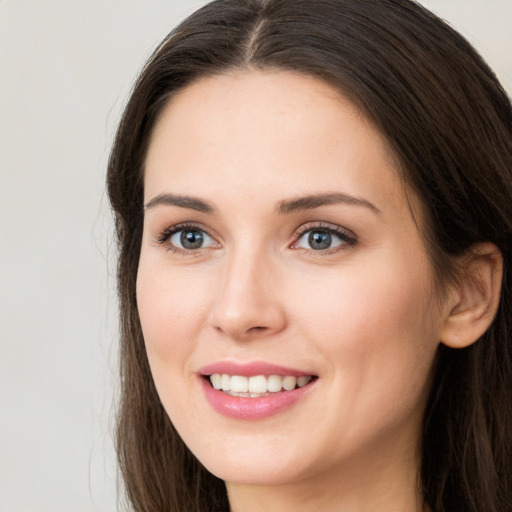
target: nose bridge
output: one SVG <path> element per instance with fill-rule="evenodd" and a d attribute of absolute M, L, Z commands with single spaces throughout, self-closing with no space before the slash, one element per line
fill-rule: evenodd
<path fill-rule="evenodd" d="M 284 326 L 286 322 L 283 306 L 280 302 L 275 285 L 276 268 L 272 258 L 269 253 L 261 250 L 257 251 L 250 247 L 239 246 L 233 249 L 226 258 L 215 302 L 212 309 L 211 321 L 213 326 L 232 338 L 242 340 L 252 337 L 266 335 L 279 332 Z"/>

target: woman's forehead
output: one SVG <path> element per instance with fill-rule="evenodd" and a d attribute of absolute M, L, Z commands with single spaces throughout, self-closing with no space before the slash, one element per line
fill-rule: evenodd
<path fill-rule="evenodd" d="M 342 183 L 348 194 L 355 184 L 373 185 L 376 181 L 390 190 L 396 187 L 396 165 L 388 145 L 383 136 L 359 110 L 337 90 L 318 79 L 292 72 L 253 72 L 209 77 L 196 82 L 173 97 L 163 112 L 153 134 L 146 161 L 146 201 L 160 190 L 152 190 L 154 185 L 160 189 L 164 180 L 174 187 L 222 184 L 224 179 L 228 180 L 231 187 L 246 185 L 255 191 L 270 184 L 288 183 L 289 188 L 302 192 L 301 188 L 329 190 Z"/>

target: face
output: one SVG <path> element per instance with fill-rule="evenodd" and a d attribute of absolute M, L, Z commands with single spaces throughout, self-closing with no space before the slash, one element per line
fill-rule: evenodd
<path fill-rule="evenodd" d="M 167 106 L 154 131 L 146 161 L 144 233 L 137 282 L 137 300 L 151 370 L 162 404 L 186 444 L 209 470 L 228 482 L 274 485 L 352 473 L 414 459 L 430 380 L 430 373 L 443 320 L 435 301 L 431 268 L 394 163 L 382 136 L 348 100 L 319 80 L 290 72 L 250 72 L 204 78 L 178 93 Z"/>

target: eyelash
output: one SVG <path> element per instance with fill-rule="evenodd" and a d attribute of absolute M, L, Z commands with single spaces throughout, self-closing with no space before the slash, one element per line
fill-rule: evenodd
<path fill-rule="evenodd" d="M 323 232 L 335 236 L 340 239 L 342 243 L 335 247 L 321 250 L 305 249 L 317 255 L 332 254 L 341 251 L 345 248 L 350 247 L 354 247 L 358 242 L 357 236 L 352 232 L 339 226 L 323 222 L 319 222 L 317 223 L 307 224 L 303 226 L 294 234 L 295 240 L 291 246 L 292 248 L 299 249 L 299 247 L 295 247 L 307 233 L 318 232 Z"/>
<path fill-rule="evenodd" d="M 189 255 L 198 255 L 199 249 L 192 250 L 190 249 L 183 249 L 176 247 L 169 243 L 168 243 L 172 236 L 177 233 L 183 231 L 199 231 L 206 234 L 211 238 L 215 240 L 215 238 L 209 234 L 207 230 L 196 224 L 190 223 L 182 223 L 170 227 L 166 229 L 158 235 L 156 241 L 162 245 L 166 244 L 166 249 L 171 252 L 180 254 Z"/>
<path fill-rule="evenodd" d="M 295 232 L 294 237 L 295 241 L 289 246 L 295 250 L 299 250 L 298 244 L 304 235 L 315 231 L 322 232 L 335 236 L 340 239 L 342 243 L 336 247 L 321 250 L 303 249 L 307 251 L 318 255 L 335 253 L 347 247 L 354 247 L 358 242 L 358 238 L 354 233 L 339 226 L 323 222 L 308 224 L 303 226 Z M 168 242 L 173 235 L 182 231 L 198 231 L 204 233 L 215 241 L 215 237 L 209 234 L 207 230 L 196 224 L 190 223 L 182 223 L 170 227 L 161 232 L 155 240 L 162 245 L 167 244 L 166 249 L 172 252 L 187 255 L 197 255 L 200 249 L 184 249 L 176 247 Z"/>

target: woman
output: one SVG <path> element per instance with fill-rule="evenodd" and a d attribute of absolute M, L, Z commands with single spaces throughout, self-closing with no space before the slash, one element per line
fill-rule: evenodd
<path fill-rule="evenodd" d="M 512 107 L 496 78 L 466 41 L 432 14 L 410 0 L 217 0 L 197 11 L 166 38 L 143 69 L 121 121 L 109 165 L 108 184 L 120 245 L 118 277 L 121 307 L 121 400 L 118 425 L 118 454 L 129 501 L 136 511 L 350 510 L 507 511 L 512 509 L 511 427 L 512 423 L 511 387 Z"/>

